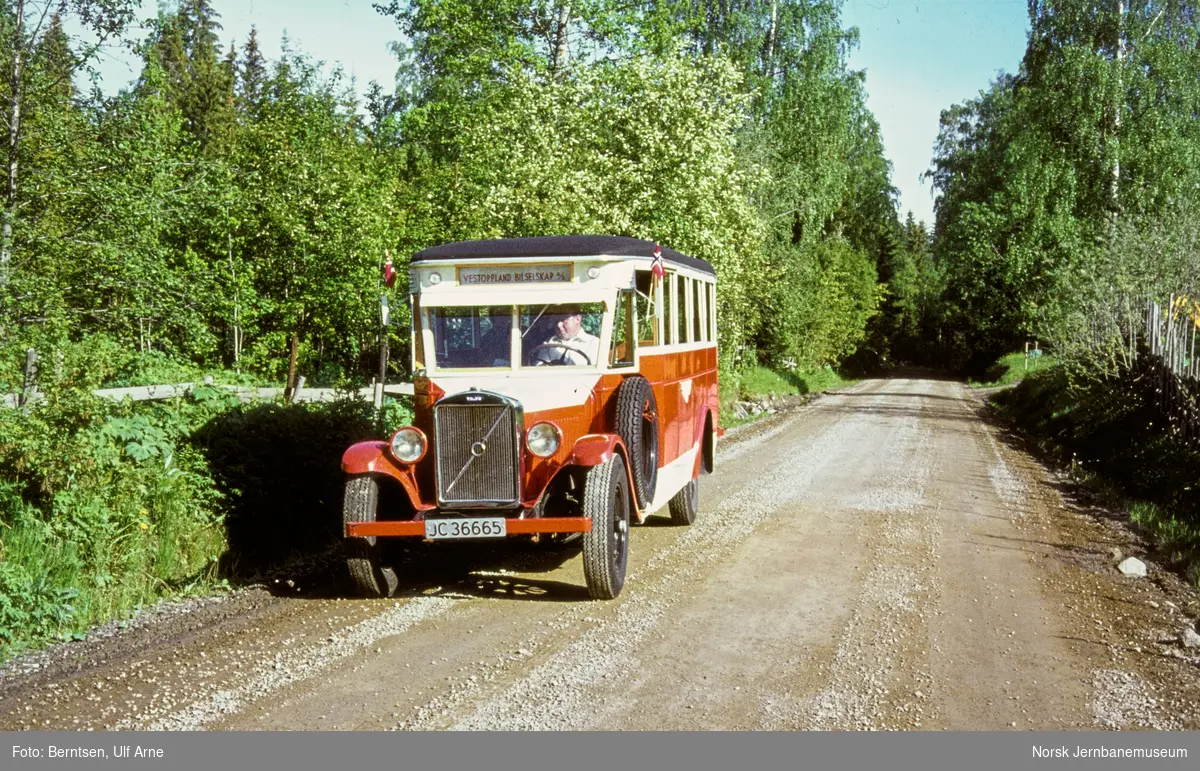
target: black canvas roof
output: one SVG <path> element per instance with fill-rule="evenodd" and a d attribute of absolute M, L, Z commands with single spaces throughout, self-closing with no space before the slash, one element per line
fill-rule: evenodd
<path fill-rule="evenodd" d="M 412 262 L 424 261 L 526 257 L 583 257 L 604 255 L 652 257 L 656 244 L 652 241 L 620 236 L 594 235 L 565 235 L 456 242 L 427 248 L 413 256 Z M 714 275 L 715 271 L 709 262 L 680 253 L 665 246 L 661 247 L 663 260 Z"/>

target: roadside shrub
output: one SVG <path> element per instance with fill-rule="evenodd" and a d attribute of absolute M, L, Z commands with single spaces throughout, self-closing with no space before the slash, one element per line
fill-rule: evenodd
<path fill-rule="evenodd" d="M 398 398 L 385 398 L 379 421 L 380 425 L 380 438 L 388 438 L 397 430 L 406 425 L 410 425 L 413 420 L 413 407 L 411 397 Z"/>
<path fill-rule="evenodd" d="M 365 401 L 349 399 L 328 404 L 248 404 L 215 416 L 194 434 L 194 445 L 203 453 L 213 483 L 226 507 L 222 524 L 227 547 L 221 566 L 223 574 L 236 578 L 251 578 L 299 556 L 318 553 L 337 544 L 340 539 L 340 511 L 344 482 L 340 461 L 344 450 L 354 442 L 380 437 L 371 405 Z"/>
<path fill-rule="evenodd" d="M 224 502 L 212 480 L 204 456 L 189 444 L 188 436 L 198 424 L 231 407 L 229 393 L 200 390 L 193 399 L 153 404 L 116 403 L 94 397 L 87 391 L 60 388 L 51 382 L 45 400 L 28 411 L 0 410 L 0 561 L 11 597 L 5 611 L 10 621 L 25 619 L 30 628 L 9 635 L 7 647 L 46 639 L 50 629 L 73 632 L 164 596 L 186 592 L 215 576 L 216 560 L 225 548 L 220 526 Z"/>
<path fill-rule="evenodd" d="M 1200 555 L 1200 450 L 1196 441 L 1187 439 L 1160 410 L 1154 385 L 1158 381 L 1141 370 L 1126 371 L 1121 376 L 1102 381 L 1089 377 L 1081 377 L 1066 365 L 1033 374 L 1014 388 L 993 398 L 1001 412 L 1027 432 L 1048 452 L 1080 478 L 1114 489 L 1131 506 L 1131 520 L 1146 528 L 1170 560 L 1192 562 Z"/>

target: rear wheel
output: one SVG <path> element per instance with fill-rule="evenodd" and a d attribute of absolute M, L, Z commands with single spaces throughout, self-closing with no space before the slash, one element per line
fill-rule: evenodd
<path fill-rule="evenodd" d="M 584 514 L 592 519 L 592 530 L 584 534 L 583 541 L 584 574 L 590 596 L 594 599 L 615 599 L 621 591 L 627 571 L 631 506 L 629 486 L 623 460 L 619 455 L 588 471 L 584 496 Z"/>
<path fill-rule="evenodd" d="M 395 571 L 381 560 L 382 545 L 375 536 L 367 537 L 349 537 L 345 539 L 345 549 L 347 564 L 351 578 L 361 594 L 368 597 L 389 597 L 396 591 L 398 580 Z M 376 479 L 368 475 L 351 477 L 346 483 L 343 512 L 343 523 L 376 521 L 379 504 L 379 485 Z"/>
<path fill-rule="evenodd" d="M 659 429 L 656 402 L 650 383 L 643 377 L 635 376 L 626 379 L 617 390 L 616 399 L 617 404 L 616 419 L 617 432 L 625 444 L 628 451 L 633 484 L 639 506 L 644 508 L 649 506 L 653 498 L 657 482 Z"/>
<path fill-rule="evenodd" d="M 695 522 L 698 511 L 698 479 L 693 479 L 669 500 L 668 507 L 672 524 L 680 526 L 688 526 Z"/>

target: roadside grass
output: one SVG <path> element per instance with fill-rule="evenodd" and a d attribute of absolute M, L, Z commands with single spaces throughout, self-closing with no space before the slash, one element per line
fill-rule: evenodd
<path fill-rule="evenodd" d="M 412 410 L 408 400 L 390 400 L 381 422 L 367 401 L 348 400 L 324 404 L 285 404 L 279 401 L 244 403 L 221 387 L 199 387 L 188 396 L 163 402 L 118 403 L 92 396 L 86 389 L 47 387 L 47 399 L 30 410 L 0 410 L 0 662 L 56 641 L 76 639 L 92 626 L 128 616 L 135 610 L 160 600 L 225 591 L 234 583 L 245 583 L 300 558 L 327 550 L 337 539 L 342 486 L 341 453 L 353 442 L 381 434 L 381 426 L 407 422 Z"/>
<path fill-rule="evenodd" d="M 853 379 L 845 379 L 829 366 L 809 371 L 796 370 L 788 372 L 780 372 L 761 365 L 757 366 L 730 376 L 727 381 L 721 383 L 722 403 L 720 424 L 724 428 L 732 428 L 753 422 L 767 413 L 741 418 L 734 417 L 732 410 L 734 402 L 766 397 L 787 396 L 819 393 L 858 382 Z"/>
<path fill-rule="evenodd" d="M 1159 549 L 1170 563 L 1185 566 L 1185 575 L 1191 585 L 1200 587 L 1200 527 L 1183 521 L 1154 504 L 1142 501 L 1132 503 L 1129 507 L 1129 515 L 1132 522 L 1145 530 Z"/>
<path fill-rule="evenodd" d="M 1048 457 L 1069 473 L 1072 481 L 1100 506 L 1122 514 L 1151 541 L 1159 559 L 1185 577 L 1194 586 L 1200 586 L 1200 482 L 1200 451 L 1172 430 L 1171 425 L 1158 414 L 1149 385 L 1137 378 L 1127 377 L 1103 383 L 1072 378 L 1063 367 L 1050 367 L 1022 380 L 1016 387 L 992 396 L 991 403 L 1000 415 L 1034 443 Z"/>
<path fill-rule="evenodd" d="M 1055 367 L 1060 363 L 1057 358 L 1050 356 L 1043 356 L 1028 359 L 1028 364 L 1026 369 L 1026 358 L 1024 352 L 1017 352 L 1001 357 L 983 373 L 980 379 L 968 379 L 968 385 L 975 388 L 985 388 L 1000 387 L 1014 384 L 1026 377 Z"/>

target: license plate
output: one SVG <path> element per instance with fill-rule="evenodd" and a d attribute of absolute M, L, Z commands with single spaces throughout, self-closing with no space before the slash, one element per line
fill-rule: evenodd
<path fill-rule="evenodd" d="M 425 538 L 433 540 L 501 538 L 507 536 L 506 519 L 502 517 L 486 518 L 436 519 L 425 520 Z"/>

